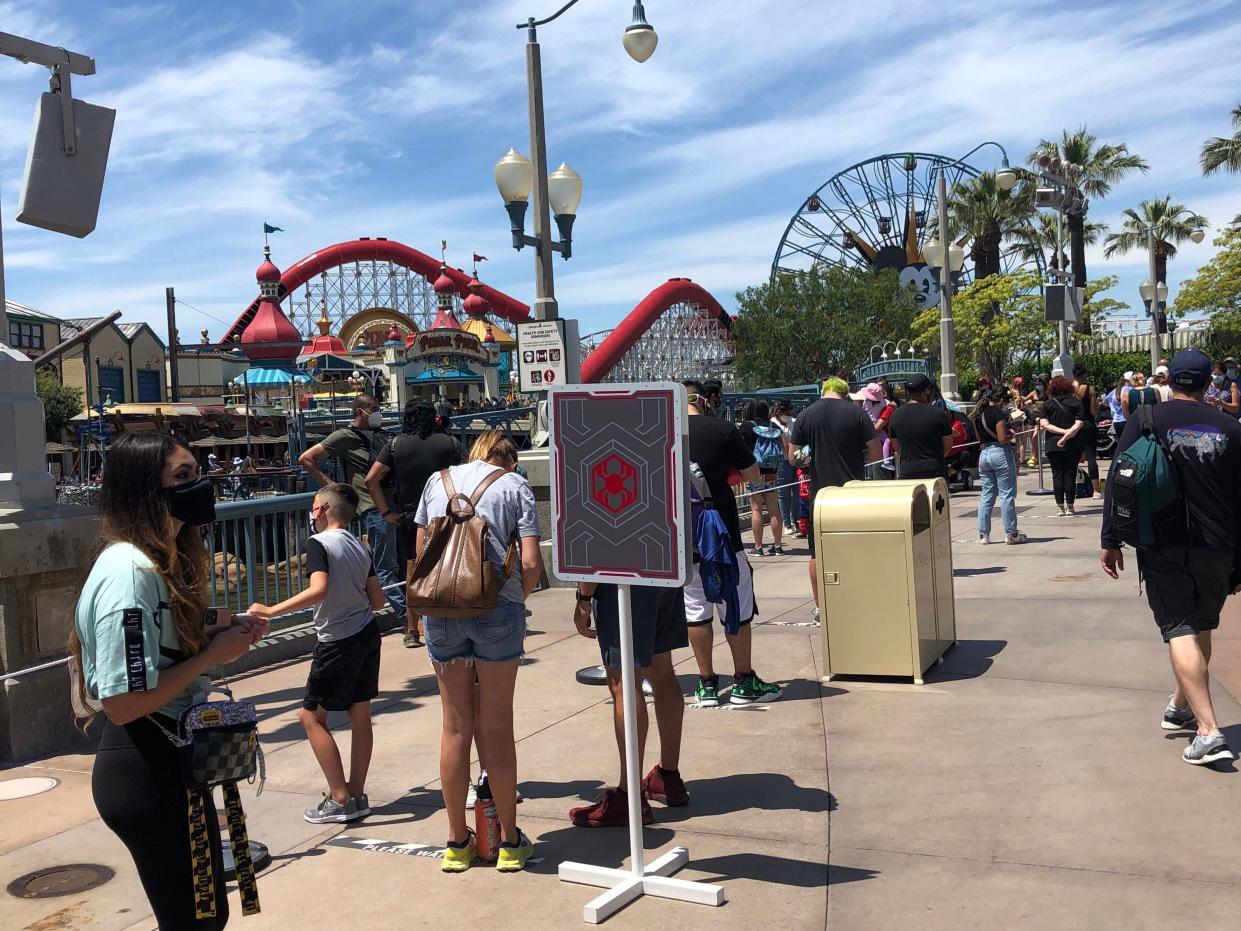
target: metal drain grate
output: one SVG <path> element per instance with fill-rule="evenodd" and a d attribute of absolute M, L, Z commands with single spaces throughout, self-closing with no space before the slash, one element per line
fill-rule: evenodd
<path fill-rule="evenodd" d="M 75 894 L 95 888 L 111 880 L 115 874 L 113 870 L 103 865 L 89 864 L 71 864 L 42 869 L 17 878 L 8 885 L 7 890 L 13 897 L 43 899 Z"/>

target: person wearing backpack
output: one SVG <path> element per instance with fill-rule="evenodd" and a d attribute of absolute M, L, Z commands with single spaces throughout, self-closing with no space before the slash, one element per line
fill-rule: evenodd
<path fill-rule="evenodd" d="M 744 422 L 738 428 L 760 469 L 760 481 L 747 484 L 751 509 L 751 528 L 754 542 L 747 555 L 759 557 L 766 555 L 784 556 L 782 544 L 783 529 L 775 486 L 781 462 L 786 459 L 784 431 L 772 424 L 767 402 L 755 399 L 747 405 Z M 773 542 L 764 553 L 763 547 L 764 522 L 762 517 L 764 506 L 768 513 Z"/>
<path fill-rule="evenodd" d="M 299 456 L 298 463 L 323 487 L 335 482 L 319 468 L 319 462 L 333 457 L 344 463 L 345 483 L 352 485 L 359 497 L 358 513 L 370 548 L 376 572 L 387 598 L 398 618 L 406 615 L 406 609 L 397 551 L 398 537 L 397 528 L 387 521 L 385 512 L 377 507 L 365 482 L 371 466 L 391 437 L 382 429 L 382 411 L 378 401 L 373 395 L 361 394 L 352 403 L 353 420 L 349 427 L 334 431 L 321 442 L 313 445 Z"/>
<path fill-rule="evenodd" d="M 507 873 L 523 870 L 534 846 L 516 824 L 517 773 L 513 723 L 513 694 L 526 631 L 525 601 L 541 579 L 540 528 L 534 495 L 528 481 L 515 473 L 519 457 L 512 441 L 500 435 L 491 445 L 485 459 L 451 467 L 432 476 L 427 482 L 415 516 L 417 535 L 408 592 L 415 609 L 426 614 L 426 645 L 437 679 L 443 712 L 440 775 L 450 834 L 441 869 L 449 873 L 468 870 L 477 850 L 473 834 L 467 827 L 466 804 L 470 778 L 470 749 L 476 731 L 484 738 L 488 778 L 502 832 L 496 868 Z"/>
<path fill-rule="evenodd" d="M 460 445 L 456 439 L 440 431 L 435 407 L 427 400 L 412 400 L 406 406 L 404 414 L 404 432 L 387 443 L 371 466 L 366 476 L 366 483 L 376 508 L 395 529 L 398 535 L 398 558 L 400 568 L 406 573 L 414 555 L 415 527 L 414 515 L 428 479 L 441 470 L 460 463 L 464 457 Z M 411 648 L 422 646 L 420 616 L 407 605 L 404 647 Z M 389 501 L 383 486 L 390 473 L 395 476 L 395 500 Z"/>
<path fill-rule="evenodd" d="M 1196 731 L 1182 757 L 1187 764 L 1202 765 L 1235 758 L 1216 721 L 1209 688 L 1211 638 L 1227 596 L 1241 590 L 1241 423 L 1202 401 L 1213 371 L 1205 354 L 1194 349 L 1177 352 L 1168 369 L 1174 400 L 1154 406 L 1136 406 L 1119 441 L 1106 486 L 1100 558 L 1103 571 L 1114 580 L 1124 568 L 1122 544 L 1136 548 L 1139 577 L 1168 651 L 1177 683 L 1161 721 L 1163 729 Z"/>

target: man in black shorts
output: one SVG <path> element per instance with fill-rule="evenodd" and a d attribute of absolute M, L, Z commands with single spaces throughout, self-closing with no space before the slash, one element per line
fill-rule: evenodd
<path fill-rule="evenodd" d="M 1185 762 L 1198 765 L 1235 758 L 1217 723 L 1210 694 L 1208 665 L 1211 655 L 1211 631 L 1217 627 L 1227 595 L 1241 591 L 1241 543 L 1237 526 L 1241 515 L 1241 423 L 1201 401 L 1212 374 L 1211 361 L 1199 350 L 1178 351 L 1168 368 L 1173 400 L 1151 408 L 1154 430 L 1170 451 L 1184 497 L 1189 529 L 1183 537 L 1138 550 L 1138 572 L 1145 585 L 1147 598 L 1169 652 L 1177 684 L 1161 723 L 1167 730 L 1196 729 L 1196 735 L 1182 755 Z M 1100 560 L 1104 572 L 1115 580 L 1125 564 L 1112 521 L 1113 484 L 1109 482 L 1106 489 Z M 1136 442 L 1142 433 L 1141 418 L 1130 417 L 1117 447 L 1118 456 Z"/>
<path fill-rule="evenodd" d="M 642 821 L 647 825 L 654 819 L 647 800 L 654 799 L 672 807 L 687 805 L 689 796 L 678 769 L 685 701 L 672 664 L 671 651 L 689 645 L 682 588 L 631 587 L 635 684 L 648 680 L 653 690 L 656 721 L 660 737 L 660 759 L 642 781 Z M 613 701 L 614 728 L 620 762 L 617 788 L 607 788 L 595 804 L 572 809 L 569 816 L 575 826 L 590 827 L 627 826 L 626 762 L 617 586 L 609 584 L 579 583 L 574 623 L 581 636 L 597 639 Z M 638 695 L 638 754 L 643 755 L 649 726 L 645 699 Z"/>

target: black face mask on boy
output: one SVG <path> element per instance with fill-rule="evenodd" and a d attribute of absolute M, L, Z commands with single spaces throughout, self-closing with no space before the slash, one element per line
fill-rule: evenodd
<path fill-rule="evenodd" d="M 213 485 L 208 477 L 201 477 L 196 480 L 166 489 L 170 513 L 176 519 L 186 524 L 197 526 L 212 523 L 215 519 L 215 497 Z"/>

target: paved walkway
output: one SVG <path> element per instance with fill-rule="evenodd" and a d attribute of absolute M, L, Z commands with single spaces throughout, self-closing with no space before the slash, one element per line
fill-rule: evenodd
<path fill-rule="evenodd" d="M 611 927 L 918 929 L 1238 927 L 1241 788 L 1236 772 L 1201 771 L 1178 760 L 1185 737 L 1158 728 L 1170 681 L 1165 654 L 1133 577 L 1111 584 L 1095 568 L 1099 508 L 1088 503 L 1077 520 L 1056 518 L 1050 498 L 1027 497 L 1023 478 L 1020 519 L 1031 545 L 981 547 L 972 541 L 976 492 L 953 498 L 959 644 L 922 687 L 898 682 L 850 681 L 819 685 L 820 649 L 807 592 L 804 556 L 756 560 L 756 583 L 763 614 L 754 638 L 758 673 L 786 685 L 782 701 L 754 708 L 687 711 L 682 768 L 694 800 L 683 810 L 656 809 L 656 822 L 645 834 L 648 859 L 675 845 L 688 846 L 692 862 L 680 875 L 724 883 L 728 902 L 721 910 L 645 898 L 610 920 Z M 261 798 L 245 793 L 253 837 L 270 845 L 275 863 L 260 876 L 263 915 L 232 924 L 249 929 L 499 926 L 574 928 L 594 890 L 557 882 L 555 865 L 565 859 L 620 866 L 628 855 L 625 831 L 571 828 L 566 812 L 616 776 L 610 710 L 604 689 L 576 684 L 573 671 L 597 662 L 597 648 L 571 631 L 571 592 L 551 591 L 532 598 L 532 632 L 517 694 L 522 827 L 537 841 L 541 861 L 516 877 L 479 867 L 462 876 L 442 875 L 435 860 L 381 849 L 398 844 L 441 844 L 447 831 L 438 790 L 438 703 L 425 651 L 404 651 L 397 636 L 386 637 L 370 793 L 375 812 L 363 825 L 324 828 L 304 823 L 299 813 L 318 799 L 323 783 L 296 717 L 307 667 L 303 661 L 236 680 L 234 691 L 259 703 L 270 778 Z M 34 869 L 69 863 L 102 863 L 117 877 L 95 890 L 55 899 L 21 900 L 0 893 L 0 928 L 151 929 L 152 921 L 126 853 L 95 816 L 89 793 L 90 756 L 64 756 L 0 774 L 0 779 L 45 774 L 61 781 L 55 790 L 25 800 L 0 802 L 0 885 Z M 1241 690 L 1241 624 L 1235 603 L 1219 641 L 1218 712 L 1223 722 L 1241 722 L 1241 709 L 1222 685 Z M 676 657 L 687 694 L 695 681 L 691 655 Z M 718 667 L 732 669 L 721 644 Z M 1229 735 L 1241 747 L 1241 725 Z"/>

